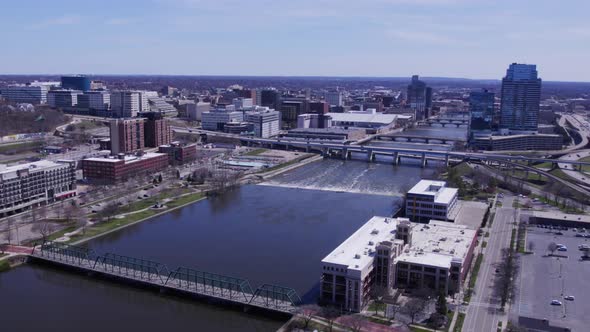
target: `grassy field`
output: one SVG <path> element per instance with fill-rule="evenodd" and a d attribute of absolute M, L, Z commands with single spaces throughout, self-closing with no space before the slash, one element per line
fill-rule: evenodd
<path fill-rule="evenodd" d="M 26 151 L 30 151 L 39 149 L 43 145 L 43 141 L 34 141 L 30 142 L 26 142 L 0 145 L 0 153 L 17 153 Z"/>
<path fill-rule="evenodd" d="M 7 260 L 3 260 L 1 261 L 0 262 L 0 272 L 8 271 L 10 269 L 10 265 Z"/>
<path fill-rule="evenodd" d="M 454 327 L 453 332 L 460 332 L 462 331 L 462 327 L 465 319 L 465 313 L 459 313 Z"/>
<path fill-rule="evenodd" d="M 267 149 L 261 148 L 260 148 L 248 152 L 243 155 L 248 156 L 255 156 L 263 153 L 267 151 Z"/>
<path fill-rule="evenodd" d="M 582 171 L 589 172 L 590 172 L 590 165 L 583 165 L 582 167 Z M 582 158 L 578 161 L 589 162 L 590 162 L 590 156 Z"/>
<path fill-rule="evenodd" d="M 471 292 L 472 290 L 475 286 L 480 268 L 483 260 L 483 254 L 479 253 L 477 257 L 472 270 L 470 279 L 468 285 L 468 290 L 469 291 L 465 292 L 464 301 L 469 302 L 471 298 Z"/>

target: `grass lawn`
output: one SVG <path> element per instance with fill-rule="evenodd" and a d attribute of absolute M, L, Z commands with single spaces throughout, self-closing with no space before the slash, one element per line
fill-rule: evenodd
<path fill-rule="evenodd" d="M 583 165 L 582 167 L 582 171 L 589 172 L 590 172 L 590 165 Z M 579 159 L 579 161 L 586 162 L 590 162 L 590 156 L 589 156 L 587 157 L 586 157 Z"/>
<path fill-rule="evenodd" d="M 431 332 L 431 330 L 429 329 L 423 328 L 415 325 L 411 325 L 410 328 L 411 331 L 414 332 Z"/>
<path fill-rule="evenodd" d="M 263 153 L 267 151 L 267 149 L 261 148 L 260 148 L 248 152 L 243 155 L 248 156 L 255 156 Z"/>
<path fill-rule="evenodd" d="M 11 151 L 20 152 L 28 150 L 34 150 L 41 147 L 44 143 L 41 141 L 34 141 L 30 142 L 23 142 L 19 143 L 11 144 L 0 145 L 0 153 L 11 152 Z"/>
<path fill-rule="evenodd" d="M 453 332 L 460 332 L 462 331 L 462 327 L 465 319 L 465 313 L 459 313 L 457 318 L 455 326 L 453 330 Z"/>
<path fill-rule="evenodd" d="M 471 297 L 471 292 L 472 290 L 475 286 L 477 279 L 478 274 L 483 260 L 483 254 L 479 253 L 477 257 L 472 270 L 470 279 L 468 285 L 468 290 L 469 291 L 465 292 L 464 299 L 464 301 L 469 302 Z"/>
<path fill-rule="evenodd" d="M 0 261 L 0 272 L 8 271 L 10 269 L 10 265 L 7 260 L 2 260 L 4 261 Z"/>
<path fill-rule="evenodd" d="M 370 303 L 367 309 L 367 311 L 374 313 L 375 313 L 375 311 L 383 313 L 382 312 L 385 310 L 385 306 L 386 307 L 384 303 L 377 303 L 373 301 L 373 302 Z"/>
<path fill-rule="evenodd" d="M 487 246 L 487 241 L 483 241 L 482 246 L 482 248 L 486 248 Z"/>

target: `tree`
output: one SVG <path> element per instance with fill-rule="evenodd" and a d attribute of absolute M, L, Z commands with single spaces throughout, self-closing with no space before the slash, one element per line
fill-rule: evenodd
<path fill-rule="evenodd" d="M 412 325 L 414 323 L 417 316 L 424 311 L 426 305 L 426 301 L 424 299 L 420 298 L 411 298 L 403 307 L 403 312 L 409 316 L 410 316 Z"/>
<path fill-rule="evenodd" d="M 13 220 L 12 218 L 8 218 L 6 221 L 6 240 L 10 246 L 12 239 L 12 230 Z"/>
<path fill-rule="evenodd" d="M 550 255 L 553 255 L 554 253 L 557 249 L 557 244 L 555 242 L 551 242 L 550 244 L 549 242 L 547 249 L 550 253 Z"/>
<path fill-rule="evenodd" d="M 360 315 L 351 315 L 343 317 L 341 322 L 348 327 L 354 332 L 361 332 L 366 325 L 366 320 Z"/>
<path fill-rule="evenodd" d="M 535 242 L 531 241 L 529 241 L 527 245 L 527 249 L 529 252 L 533 252 L 535 248 Z"/>
<path fill-rule="evenodd" d="M 301 306 L 297 309 L 297 314 L 301 317 L 304 324 L 303 329 L 307 329 L 310 322 L 314 315 L 316 315 L 322 311 L 320 307 L 314 304 L 309 304 Z"/>
<path fill-rule="evenodd" d="M 107 204 L 104 208 L 97 213 L 98 215 L 101 219 L 105 219 L 106 217 L 107 221 L 110 221 L 118 212 L 119 208 L 117 204 L 113 202 Z"/>
<path fill-rule="evenodd" d="M 41 235 L 43 242 L 47 242 L 47 237 L 55 231 L 55 225 L 47 220 L 48 219 L 39 219 L 39 220 L 35 222 L 32 226 L 32 230 L 39 233 Z"/>
<path fill-rule="evenodd" d="M 372 288 L 370 293 L 371 297 L 374 301 L 375 315 L 377 315 L 380 307 L 382 310 L 386 310 L 383 308 L 384 306 L 383 298 L 388 295 L 389 295 L 387 288 L 379 285 L 374 284 Z"/>
<path fill-rule="evenodd" d="M 515 283 L 515 278 L 518 271 L 518 265 L 516 253 L 510 249 L 506 248 L 502 250 L 502 258 L 497 267 L 498 271 L 494 284 L 493 290 L 496 296 L 500 298 L 501 308 L 503 310 L 507 302 L 513 299 Z"/>
<path fill-rule="evenodd" d="M 330 332 L 333 330 L 333 325 L 336 319 L 340 316 L 340 311 L 335 308 L 331 306 L 326 306 L 322 308 L 321 316 L 325 318 L 328 323 L 329 329 Z"/>
<path fill-rule="evenodd" d="M 436 312 L 443 315 L 446 315 L 448 310 L 447 305 L 447 300 L 445 295 L 443 291 L 440 291 L 438 294 L 436 304 Z"/>
<path fill-rule="evenodd" d="M 76 227 L 78 227 L 81 231 L 82 235 L 84 235 L 87 227 L 88 221 L 86 215 L 82 214 L 82 215 L 77 216 L 76 221 Z"/>

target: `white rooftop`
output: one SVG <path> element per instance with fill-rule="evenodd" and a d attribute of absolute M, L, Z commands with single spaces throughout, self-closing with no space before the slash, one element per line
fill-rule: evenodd
<path fill-rule="evenodd" d="M 450 268 L 452 261 L 463 262 L 476 235 L 476 231 L 465 226 L 442 221 L 431 220 L 429 224 L 420 224 L 412 223 L 412 242 L 410 248 L 396 259 L 396 262 L 402 262 L 446 268 Z"/>
<path fill-rule="evenodd" d="M 449 204 L 453 198 L 458 194 L 458 188 L 450 188 L 446 187 L 446 182 L 444 181 L 424 180 L 420 180 L 417 184 L 408 191 L 408 194 L 429 195 L 434 197 L 434 203 Z"/>
<path fill-rule="evenodd" d="M 27 169 L 36 169 L 53 167 L 58 166 L 62 166 L 63 164 L 58 163 L 48 160 L 42 160 L 38 161 L 27 163 L 20 164 L 9 166 L 5 164 L 0 164 L 0 174 L 8 173 L 13 172 L 20 170 Z"/>
<path fill-rule="evenodd" d="M 334 121 L 338 121 L 370 123 L 380 124 L 387 125 L 397 120 L 397 114 L 384 114 L 380 113 L 370 114 L 346 113 L 327 113 L 332 119 Z"/>
<path fill-rule="evenodd" d="M 152 158 L 168 154 L 163 153 L 147 152 L 140 156 L 132 155 L 125 155 L 123 160 L 127 163 L 137 162 L 138 161 Z M 119 156 L 109 156 L 105 157 L 94 157 L 83 159 L 88 161 L 111 162 L 118 162 L 122 160 L 117 157 Z"/>
<path fill-rule="evenodd" d="M 345 265 L 350 270 L 361 270 L 367 266 L 373 264 L 373 258 L 376 245 L 383 241 L 395 241 L 395 231 L 398 223 L 397 219 L 375 216 L 366 223 L 323 259 L 321 263 L 327 263 L 339 265 Z"/>

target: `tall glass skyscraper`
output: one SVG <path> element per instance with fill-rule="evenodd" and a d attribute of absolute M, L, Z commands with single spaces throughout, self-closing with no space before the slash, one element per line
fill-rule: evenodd
<path fill-rule="evenodd" d="M 541 84 L 541 80 L 538 76 L 536 65 L 519 64 L 514 63 L 509 66 L 506 76 L 502 81 L 502 90 L 500 127 L 506 129 L 513 130 L 536 131 L 538 127 L 538 117 L 540 105 Z"/>
<path fill-rule="evenodd" d="M 407 100 L 409 105 L 412 109 L 416 111 L 416 120 L 420 120 L 424 119 L 428 117 L 428 111 L 431 106 L 432 98 L 432 89 L 426 86 L 426 83 L 420 80 L 418 75 L 412 76 L 411 84 L 408 85 L 407 90 Z"/>
<path fill-rule="evenodd" d="M 492 131 L 494 112 L 494 105 L 495 95 L 493 92 L 489 92 L 486 88 L 481 91 L 474 91 L 470 93 L 469 99 L 470 119 L 471 117 L 470 126 L 470 133 L 476 131 Z"/>

